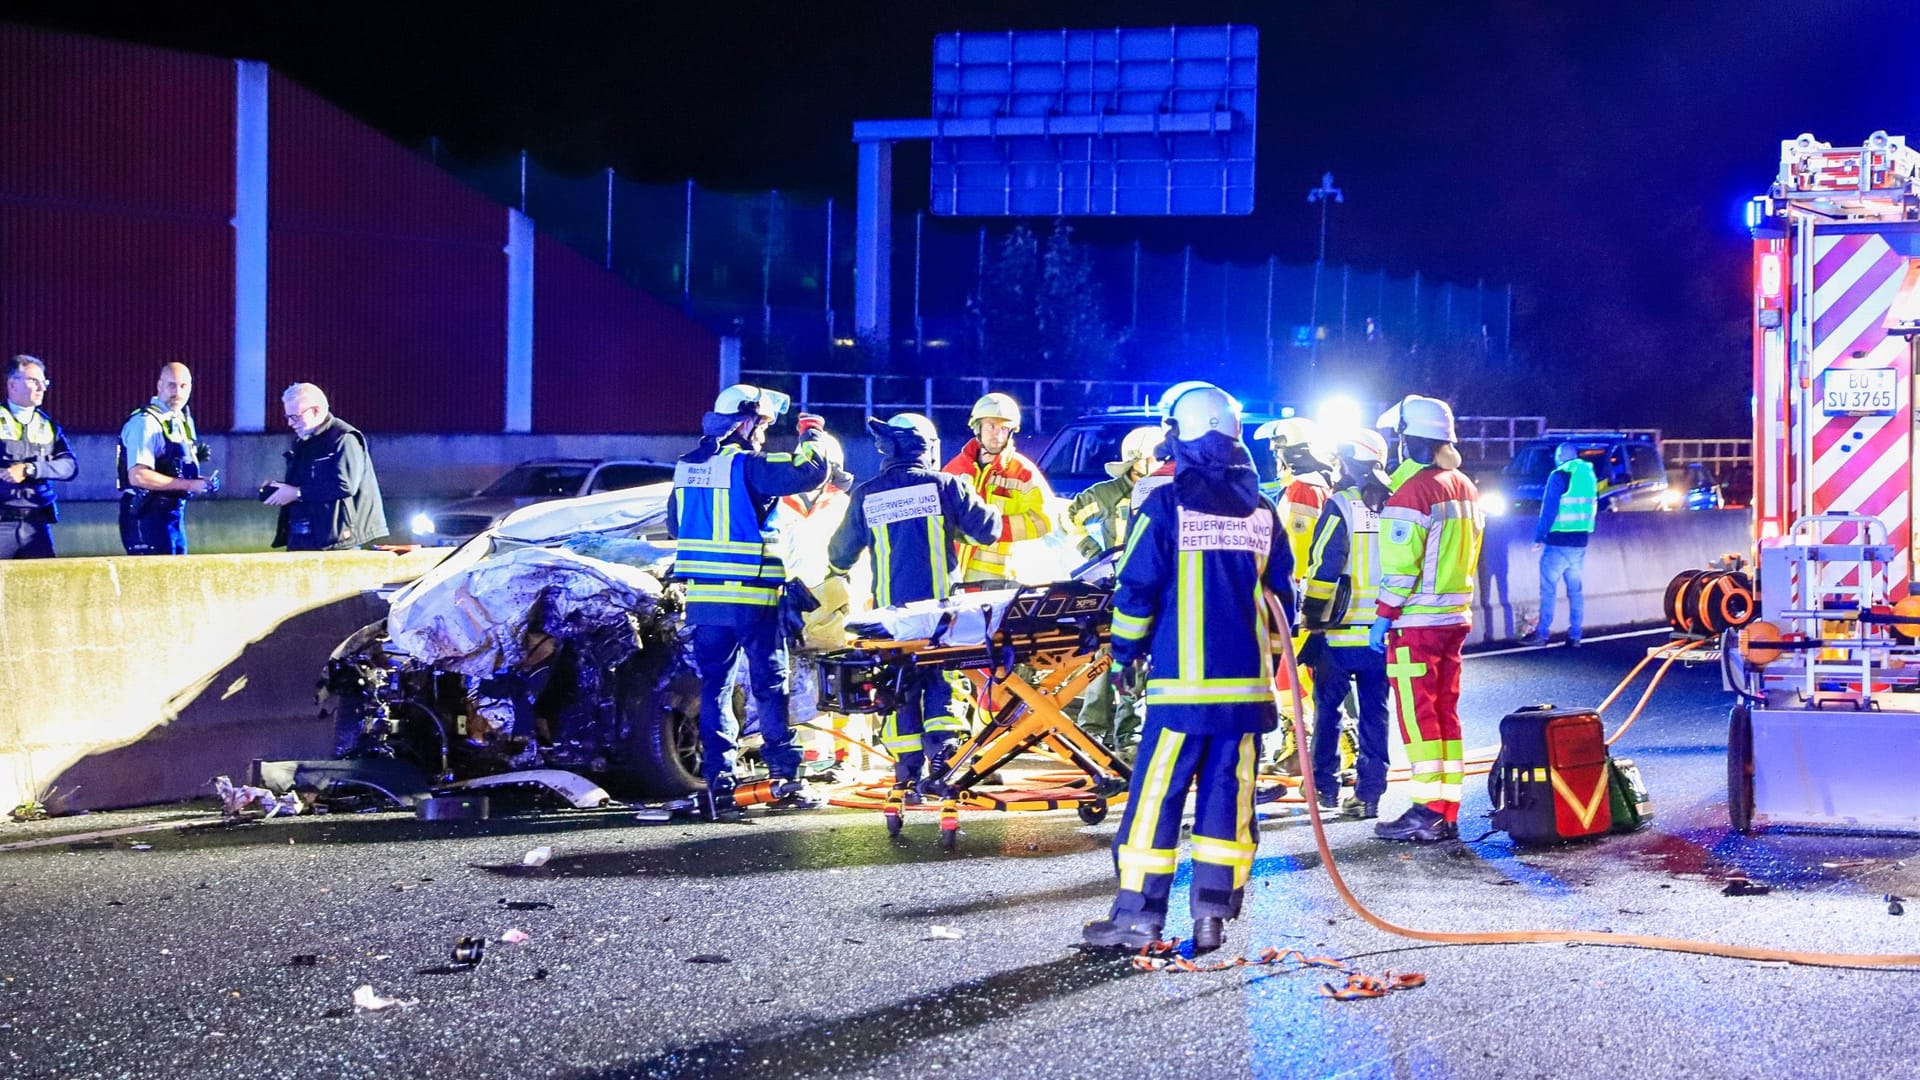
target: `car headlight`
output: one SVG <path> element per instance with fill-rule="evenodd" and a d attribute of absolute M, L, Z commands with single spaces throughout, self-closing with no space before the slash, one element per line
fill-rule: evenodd
<path fill-rule="evenodd" d="M 411 517 L 409 524 L 410 530 L 415 536 L 430 534 L 436 531 L 434 520 L 428 515 L 424 513 L 417 513 Z"/>
<path fill-rule="evenodd" d="M 1485 515 L 1494 517 L 1505 516 L 1510 510 L 1509 500 L 1503 493 L 1490 491 L 1481 493 L 1480 500 L 1481 509 Z"/>
<path fill-rule="evenodd" d="M 1661 506 L 1663 510 L 1675 510 L 1681 507 L 1683 497 L 1681 493 L 1670 489 L 1661 495 Z"/>

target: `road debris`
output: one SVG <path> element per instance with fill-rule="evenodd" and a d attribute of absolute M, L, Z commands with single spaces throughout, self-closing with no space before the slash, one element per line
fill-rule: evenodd
<path fill-rule="evenodd" d="M 384 997 L 375 992 L 370 984 L 363 984 L 356 989 L 353 995 L 353 1004 L 356 1010 L 370 1012 L 383 1011 L 392 1008 L 404 1008 L 417 1004 L 419 999 L 401 999 Z"/>
<path fill-rule="evenodd" d="M 686 958 L 685 962 L 696 964 L 724 964 L 731 963 L 731 958 L 720 954 L 705 953 L 694 955 Z"/>
<path fill-rule="evenodd" d="M 531 849 L 523 855 L 522 866 L 530 868 L 544 866 L 550 859 L 553 851 L 547 845 Z"/>
<path fill-rule="evenodd" d="M 511 928 L 500 935 L 500 939 L 503 943 L 514 944 L 519 944 L 528 940 L 530 935 L 518 928 Z"/>
<path fill-rule="evenodd" d="M 554 910 L 554 906 L 551 902 L 520 900 L 510 901 L 502 897 L 498 902 L 504 909 L 514 911 Z"/>
<path fill-rule="evenodd" d="M 321 959 L 319 954 L 294 954 L 288 959 L 287 967 L 314 967 L 319 965 Z"/>
<path fill-rule="evenodd" d="M 484 960 L 486 941 L 485 937 L 461 937 L 454 945 L 451 956 L 454 964 L 469 967 L 477 965 Z"/>
<path fill-rule="evenodd" d="M 1894 916 L 1904 916 L 1903 897 L 1892 894 L 1884 894 L 1883 899 L 1887 906 L 1888 914 Z"/>
<path fill-rule="evenodd" d="M 278 795 L 266 788 L 247 785 L 235 785 L 228 776 L 217 776 L 214 782 L 215 790 L 223 805 L 223 811 L 227 818 L 292 816 L 304 813 L 309 806 L 294 792 Z"/>
<path fill-rule="evenodd" d="M 928 936 L 925 940 L 961 940 L 964 935 L 957 929 L 936 924 L 932 926 Z"/>
<path fill-rule="evenodd" d="M 1767 895 L 1772 891 L 1770 886 L 1756 884 L 1742 876 L 1729 879 L 1722 891 L 1722 895 L 1731 897 Z"/>

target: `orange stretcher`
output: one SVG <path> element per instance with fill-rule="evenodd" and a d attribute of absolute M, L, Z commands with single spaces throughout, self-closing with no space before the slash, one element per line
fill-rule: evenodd
<path fill-rule="evenodd" d="M 961 809 L 1031 813 L 1072 808 L 1090 825 L 1103 821 L 1112 803 L 1125 799 L 1130 767 L 1078 726 L 1066 710 L 1112 663 L 1105 646 L 1111 614 L 1112 589 L 1078 580 L 1020 589 L 984 643 L 949 644 L 935 637 L 914 640 L 856 639 L 849 648 L 822 656 L 821 707 L 837 713 L 874 713 L 892 710 L 890 689 L 907 667 L 929 667 L 966 673 L 994 693 L 981 696 L 998 703 L 985 724 L 955 752 L 943 774 L 933 778 L 944 793 L 938 804 L 941 847 L 950 850 L 956 845 Z M 911 784 L 865 785 L 838 803 L 881 810 L 891 836 L 901 835 L 904 810 L 920 804 Z M 980 783 L 1023 754 L 1048 755 L 1073 769 L 1039 774 L 1037 787 L 988 791 Z"/>

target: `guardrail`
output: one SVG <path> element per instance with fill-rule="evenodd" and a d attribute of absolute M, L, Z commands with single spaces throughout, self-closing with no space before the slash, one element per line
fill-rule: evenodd
<path fill-rule="evenodd" d="M 1751 465 L 1753 458 L 1752 438 L 1673 438 L 1662 441 L 1663 455 L 1669 466 L 1699 463 L 1715 467 L 1716 472 L 1723 472 L 1729 469 Z"/>

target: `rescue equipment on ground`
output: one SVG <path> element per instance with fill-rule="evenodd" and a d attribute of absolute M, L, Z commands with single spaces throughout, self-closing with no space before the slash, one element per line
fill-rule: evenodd
<path fill-rule="evenodd" d="M 1610 762 L 1598 713 L 1590 709 L 1556 709 L 1549 705 L 1535 705 L 1509 714 L 1500 723 L 1501 749 L 1487 778 L 1493 825 L 1521 844 L 1542 843 L 1603 835 L 1613 830 L 1609 796 Z"/>
<path fill-rule="evenodd" d="M 1662 611 L 1672 629 L 1687 634 L 1711 635 L 1746 626 L 1755 616 L 1756 604 L 1751 576 L 1736 567 L 1724 569 L 1692 569 L 1683 571 L 1671 579 L 1663 594 Z"/>

